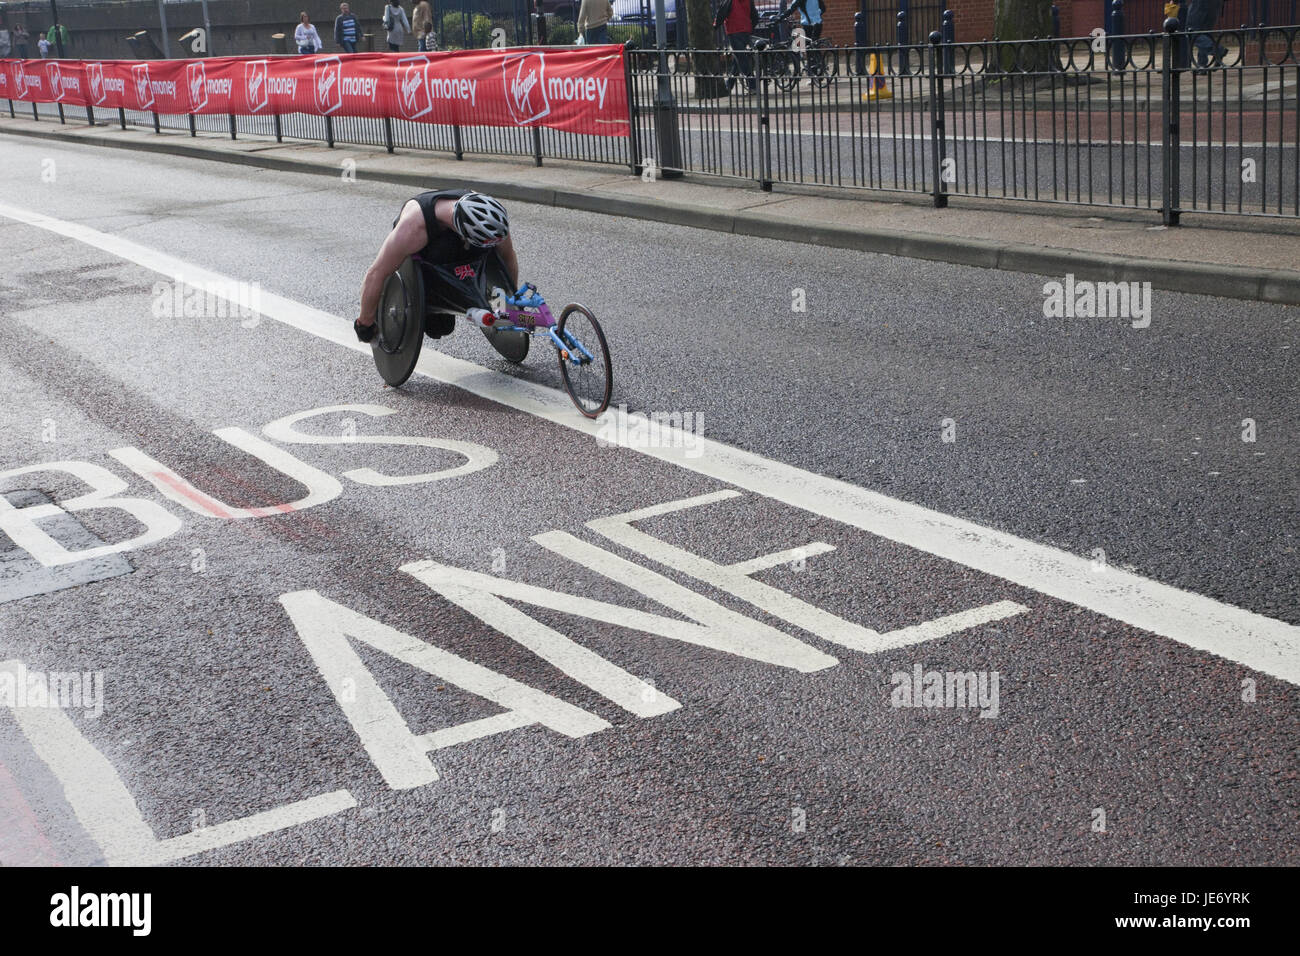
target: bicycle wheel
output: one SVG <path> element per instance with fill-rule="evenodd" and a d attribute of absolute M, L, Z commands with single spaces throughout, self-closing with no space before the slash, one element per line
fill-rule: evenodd
<path fill-rule="evenodd" d="M 807 58 L 807 69 L 811 82 L 818 87 L 824 87 L 830 84 L 838 72 L 838 59 L 835 51 L 831 48 L 818 45 L 809 50 Z"/>
<path fill-rule="evenodd" d="M 612 365 L 605 337 L 599 324 L 589 309 L 578 304 L 570 304 L 563 310 L 556 328 L 556 333 L 569 347 L 556 351 L 565 388 L 578 410 L 587 418 L 596 418 L 608 407 L 612 391 Z"/>
<path fill-rule="evenodd" d="M 799 57 L 788 50 L 776 50 L 771 54 L 770 65 L 770 75 L 774 77 L 777 86 L 781 91 L 789 92 L 797 88 L 801 78 L 801 67 Z"/>

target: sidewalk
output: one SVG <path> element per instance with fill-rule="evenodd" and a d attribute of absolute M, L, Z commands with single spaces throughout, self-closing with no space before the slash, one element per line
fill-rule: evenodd
<path fill-rule="evenodd" d="M 237 141 L 213 133 L 191 138 L 188 133 L 49 122 L 0 116 L 0 135 L 26 136 L 155 152 L 338 177 L 345 158 L 355 160 L 358 179 L 396 183 L 424 189 L 463 185 L 511 199 L 740 234 L 1060 277 L 1069 274 L 1092 280 L 1150 282 L 1154 288 L 1238 299 L 1300 304 L 1300 222 L 1184 214 L 1182 227 L 1164 228 L 1157 213 L 953 198 L 949 209 L 932 209 L 925 198 L 887 193 L 833 193 L 823 190 L 761 192 L 754 184 L 694 179 L 644 182 L 624 168 L 547 160 L 541 169 L 520 158 L 456 160 L 444 154 L 406 150 L 390 155 L 381 149 L 274 140 L 242 134 Z"/>

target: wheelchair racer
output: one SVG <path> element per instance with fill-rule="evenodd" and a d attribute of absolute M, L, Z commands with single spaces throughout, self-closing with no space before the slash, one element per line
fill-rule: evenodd
<path fill-rule="evenodd" d="M 418 255 L 428 263 L 450 265 L 477 262 L 491 249 L 497 253 L 514 289 L 518 287 L 518 262 L 509 233 L 509 223 L 505 208 L 494 198 L 465 188 L 423 192 L 406 202 L 365 275 L 361 290 L 360 315 L 354 322 L 354 331 L 361 342 L 370 342 L 378 331 L 375 322 L 378 303 L 386 278 L 399 268 L 408 256 Z"/>

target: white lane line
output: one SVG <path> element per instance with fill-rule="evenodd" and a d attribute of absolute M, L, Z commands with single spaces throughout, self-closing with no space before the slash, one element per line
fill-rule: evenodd
<path fill-rule="evenodd" d="M 499 714 L 421 735 L 418 739 L 427 747 L 430 752 L 472 741 L 483 737 L 529 726 L 535 722 L 527 715 L 516 711 L 507 711 Z"/>
<path fill-rule="evenodd" d="M 66 800 L 84 829 L 100 848 L 108 865 L 145 866 L 168 862 L 294 826 L 357 806 L 349 791 L 341 790 L 300 801 L 159 842 L 113 765 L 80 732 L 70 717 L 60 707 L 14 706 L 9 708 L 32 748 L 61 783 Z M 23 663 L 17 659 L 0 662 L 0 672 L 16 675 L 28 673 Z"/>
<path fill-rule="evenodd" d="M 1029 608 L 1018 603 L 1005 600 L 951 614 L 919 624 L 880 634 L 877 639 L 876 651 L 893 650 L 942 637 L 968 629 L 1027 612 Z"/>
<path fill-rule="evenodd" d="M 660 426 L 671 440 L 659 448 L 627 447 L 636 452 L 929 553 L 1227 659 L 1300 686 L 1300 628 L 1113 567 L 1095 571 L 1091 560 L 697 436 Z M 568 398 L 558 391 L 425 349 L 416 368 L 421 374 L 535 416 L 607 441 L 608 427 L 576 415 Z M 0 215 L 76 240 L 155 271 L 191 283 L 230 282 L 226 277 L 124 239 L 0 202 Z M 261 315 L 369 356 L 369 346 L 356 341 L 347 320 L 263 291 Z M 638 428 L 650 427 L 642 415 Z"/>
<path fill-rule="evenodd" d="M 746 577 L 777 567 L 796 563 L 814 556 L 836 550 L 836 546 L 823 542 L 811 542 L 806 545 L 760 556 L 752 559 L 727 566 L 729 570 Z"/>
<path fill-rule="evenodd" d="M 170 862 L 282 830 L 357 807 L 357 802 L 348 790 L 344 789 L 318 795 L 235 820 L 204 827 L 186 834 L 157 842 L 153 863 Z"/>

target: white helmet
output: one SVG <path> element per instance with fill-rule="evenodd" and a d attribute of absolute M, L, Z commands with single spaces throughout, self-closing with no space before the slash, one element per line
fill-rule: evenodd
<path fill-rule="evenodd" d="M 509 237 L 509 225 L 506 210 L 497 200 L 476 192 L 469 192 L 454 203 L 453 219 L 457 232 L 470 244 L 480 247 L 492 247 Z"/>

